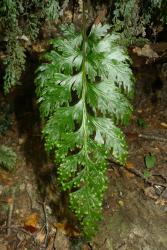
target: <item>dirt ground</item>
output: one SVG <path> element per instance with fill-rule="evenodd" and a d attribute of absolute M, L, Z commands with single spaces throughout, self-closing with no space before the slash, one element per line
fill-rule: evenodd
<path fill-rule="evenodd" d="M 0 144 L 11 146 L 17 154 L 17 165 L 14 171 L 8 172 L 0 168 L 0 250 L 40 250 L 44 249 L 49 250 L 91 250 L 167 250 L 167 100 L 167 78 L 165 73 L 167 69 L 166 63 L 160 64 L 146 64 L 146 59 L 134 57 L 134 72 L 136 76 L 136 92 L 134 100 L 134 112 L 130 125 L 124 131 L 126 135 L 129 147 L 129 155 L 127 165 L 123 168 L 111 161 L 108 172 L 109 182 L 108 189 L 104 201 L 104 220 L 100 223 L 98 233 L 89 244 L 81 237 L 78 226 L 74 217 L 66 211 L 65 195 L 61 195 L 56 182 L 56 172 L 53 165 L 45 154 L 41 138 L 39 116 L 32 91 L 28 92 L 26 88 L 22 87 L 16 93 L 14 98 L 0 96 L 0 107 L 6 107 L 8 103 L 13 107 L 8 115 L 9 125 L 0 137 Z M 157 158 L 153 168 L 149 169 L 149 176 L 145 177 L 147 169 L 144 159 L 150 153 Z"/>

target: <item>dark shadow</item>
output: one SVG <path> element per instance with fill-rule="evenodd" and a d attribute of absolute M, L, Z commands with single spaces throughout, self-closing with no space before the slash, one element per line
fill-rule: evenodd
<path fill-rule="evenodd" d="M 37 99 L 35 93 L 35 86 L 34 82 L 35 76 L 35 71 L 37 68 L 39 63 L 37 59 L 33 59 L 29 54 L 29 61 L 27 62 L 26 69 L 22 77 L 22 85 L 16 87 L 16 89 L 11 93 L 9 98 L 14 107 L 15 116 L 17 121 L 19 136 L 24 142 L 20 145 L 26 159 L 27 166 L 31 165 L 35 173 L 40 193 L 41 193 L 41 200 L 48 202 L 50 206 L 55 213 L 56 210 L 56 217 L 61 220 L 70 215 L 71 213 L 68 208 L 68 197 L 66 192 L 61 192 L 60 188 L 57 181 L 56 167 L 53 161 L 47 155 L 44 148 L 44 142 L 42 139 L 40 119 L 39 108 L 38 110 Z"/>

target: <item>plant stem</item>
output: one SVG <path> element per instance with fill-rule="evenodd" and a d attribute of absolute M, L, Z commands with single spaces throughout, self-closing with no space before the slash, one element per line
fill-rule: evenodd
<path fill-rule="evenodd" d="M 86 38 L 87 40 L 86 33 L 86 24 L 85 7 L 85 1 L 83 0 L 83 17 L 82 19 L 83 23 L 82 27 L 83 37 L 83 44 L 82 51 L 83 55 L 82 68 L 82 93 L 83 111 L 83 117 L 82 122 L 84 133 L 84 148 L 87 153 L 87 136 L 88 138 L 87 131 L 87 117 L 86 100 L 87 85 L 86 72 L 86 65 L 85 67 L 86 59 Z"/>

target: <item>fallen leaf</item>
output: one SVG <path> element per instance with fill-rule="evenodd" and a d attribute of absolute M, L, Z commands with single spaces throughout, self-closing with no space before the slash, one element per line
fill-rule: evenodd
<path fill-rule="evenodd" d="M 13 202 L 13 198 L 12 197 L 8 197 L 7 199 L 7 203 L 10 204 L 14 203 Z"/>
<path fill-rule="evenodd" d="M 23 34 L 20 38 L 22 40 L 28 42 L 30 42 L 30 40 L 27 36 Z"/>
<path fill-rule="evenodd" d="M 24 228 L 28 231 L 30 231 L 32 233 L 36 231 L 37 231 L 37 226 L 39 219 L 39 217 L 37 213 L 33 213 L 31 214 L 25 218 L 24 224 Z"/>
<path fill-rule="evenodd" d="M 39 53 L 44 52 L 46 49 L 44 45 L 42 44 L 33 44 L 32 47 L 33 51 Z"/>
<path fill-rule="evenodd" d="M 131 169 L 135 168 L 135 167 L 134 163 L 130 162 L 127 162 L 126 167 L 126 168 Z"/>
<path fill-rule="evenodd" d="M 103 4 L 101 8 L 101 10 L 100 8 L 97 12 L 97 16 L 94 22 L 95 25 L 99 25 L 97 24 L 102 23 L 105 21 L 107 13 L 107 7 Z"/>
<path fill-rule="evenodd" d="M 19 145 L 21 145 L 25 143 L 26 141 L 26 137 L 24 136 L 25 137 L 20 137 L 18 141 Z"/>
<path fill-rule="evenodd" d="M 163 206 L 166 205 L 167 201 L 165 199 L 161 198 L 157 199 L 158 200 L 154 203 L 157 205 Z"/>
<path fill-rule="evenodd" d="M 122 208 L 124 206 L 124 202 L 121 200 L 119 200 L 118 203 Z"/>
<path fill-rule="evenodd" d="M 161 122 L 160 125 L 166 128 L 167 128 L 167 123 L 163 122 Z"/>
<path fill-rule="evenodd" d="M 80 236 L 79 228 L 78 230 L 75 226 L 75 225 L 70 224 L 67 220 L 65 220 L 61 223 L 55 223 L 53 224 L 56 229 L 60 231 L 65 235 L 71 237 L 75 237 Z"/>
<path fill-rule="evenodd" d="M 136 175 L 134 173 L 130 172 L 130 169 L 134 169 L 135 168 L 135 164 L 131 162 L 127 162 L 127 164 L 125 166 L 127 170 L 129 169 L 129 171 L 126 171 L 125 172 L 126 177 L 128 178 L 132 178 Z"/>
<path fill-rule="evenodd" d="M 149 44 L 145 44 L 143 48 L 137 47 L 134 48 L 133 51 L 135 53 L 139 56 L 142 56 L 150 58 L 157 58 L 159 57 L 157 53 L 153 50 Z"/>
<path fill-rule="evenodd" d="M 43 243 L 45 239 L 46 234 L 43 232 L 41 231 L 37 233 L 36 240 L 41 243 Z"/>

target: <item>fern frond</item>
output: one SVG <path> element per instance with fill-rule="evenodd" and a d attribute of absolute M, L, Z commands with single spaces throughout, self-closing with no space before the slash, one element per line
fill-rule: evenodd
<path fill-rule="evenodd" d="M 17 156 L 15 152 L 9 147 L 4 145 L 3 145 L 1 146 L 0 147 L 0 165 L 4 168 L 10 171 L 14 169 L 16 165 Z"/>
<path fill-rule="evenodd" d="M 56 18 L 60 15 L 59 14 L 60 9 L 59 4 L 57 0 L 48 0 L 46 3 L 46 7 L 45 4 L 43 7 L 43 11 L 46 16 L 48 20 L 53 20 L 58 19 Z"/>
<path fill-rule="evenodd" d="M 6 66 L 5 70 L 4 83 L 4 90 L 5 94 L 9 93 L 10 89 L 17 84 L 19 84 L 19 83 L 21 76 L 22 73 L 25 68 L 25 51 L 18 40 L 15 40 L 15 37 L 8 36 L 10 37 L 8 42 L 7 49 L 8 54 L 6 59 L 4 62 L 5 66 Z"/>
<path fill-rule="evenodd" d="M 64 190 L 71 189 L 70 200 L 70 205 L 72 209 L 77 215 L 83 226 L 84 233 L 89 237 L 94 233 L 98 222 L 101 217 L 102 207 L 103 195 L 107 187 L 107 179 L 106 175 L 107 165 L 107 160 L 112 154 L 120 164 L 125 164 L 127 156 L 127 146 L 123 132 L 115 125 L 119 122 L 127 124 L 132 112 L 132 107 L 129 100 L 133 92 L 133 77 L 132 72 L 129 66 L 130 61 L 126 51 L 118 45 L 119 36 L 116 34 L 106 34 L 111 27 L 108 25 L 94 25 L 86 41 L 81 33 L 75 31 L 73 26 L 64 26 L 64 37 L 60 38 L 52 42 L 54 49 L 46 54 L 45 58 L 48 62 L 41 65 L 38 70 L 38 74 L 36 80 L 37 91 L 36 92 L 39 99 L 41 116 L 44 120 L 43 134 L 45 139 L 45 146 L 48 151 L 55 150 L 55 160 L 59 165 L 58 172 L 59 176 L 59 180 Z"/>
<path fill-rule="evenodd" d="M 26 57 L 25 52 L 25 46 L 22 40 L 25 36 L 29 44 L 36 39 L 40 29 L 41 23 L 45 20 L 53 20 L 59 16 L 59 4 L 58 0 L 46 0 L 39 1 L 35 0 L 29 1 L 7 0 L 1 0 L 0 5 L 0 29 L 5 42 L 6 50 L 6 57 L 4 61 L 5 68 L 4 83 L 4 90 L 5 94 L 9 93 L 10 89 L 14 86 L 20 83 L 21 75 L 25 68 Z"/>

